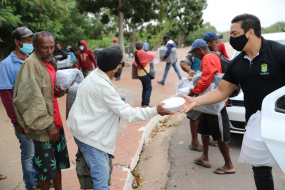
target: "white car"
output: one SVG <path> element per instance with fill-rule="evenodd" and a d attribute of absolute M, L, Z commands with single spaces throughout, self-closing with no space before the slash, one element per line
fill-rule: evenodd
<path fill-rule="evenodd" d="M 284 126 L 285 120 L 285 86 L 267 95 L 263 101 L 261 115 L 262 113 L 261 128 L 261 135 L 263 139 L 273 156 L 284 173 L 285 173 L 285 137 L 284 139 L 285 130 Z"/>
<path fill-rule="evenodd" d="M 235 97 L 231 98 L 229 98 L 229 102 L 227 106 L 227 110 L 230 122 L 231 132 L 233 133 L 244 134 L 245 130 L 245 113 L 244 100 L 244 96 L 242 91 L 240 91 L 239 95 Z M 282 32 L 278 33 L 270 33 L 261 35 L 266 39 L 276 41 L 280 43 L 285 45 L 285 32 Z M 235 51 L 232 57 L 233 60 L 240 52 L 239 51 Z"/>

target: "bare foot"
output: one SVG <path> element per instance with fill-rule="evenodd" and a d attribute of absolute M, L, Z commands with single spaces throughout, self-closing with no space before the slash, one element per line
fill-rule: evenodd
<path fill-rule="evenodd" d="M 218 145 L 219 144 L 215 141 L 210 141 L 209 144 L 211 146 L 217 147 Z"/>
<path fill-rule="evenodd" d="M 202 147 L 202 146 L 198 140 L 193 141 L 192 139 L 191 145 L 194 147 Z"/>

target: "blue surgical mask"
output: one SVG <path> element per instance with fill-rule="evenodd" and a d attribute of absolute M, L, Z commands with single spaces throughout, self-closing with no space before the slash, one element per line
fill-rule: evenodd
<path fill-rule="evenodd" d="M 21 51 L 25 54 L 29 54 L 34 50 L 33 45 L 34 44 L 23 43 L 22 43 L 19 41 L 22 45 L 23 44 L 23 47 L 21 48 L 19 47 Z"/>
<path fill-rule="evenodd" d="M 84 50 L 84 46 L 80 46 L 79 49 L 83 51 Z"/>

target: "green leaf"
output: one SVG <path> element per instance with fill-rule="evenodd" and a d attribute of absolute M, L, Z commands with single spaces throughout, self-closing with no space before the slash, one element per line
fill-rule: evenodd
<path fill-rule="evenodd" d="M 41 162 L 43 161 L 39 159 L 39 155 L 38 157 L 35 157 L 35 164 L 40 168 L 42 166 Z"/>
<path fill-rule="evenodd" d="M 50 161 L 53 163 L 49 165 L 53 167 L 52 171 L 53 170 L 57 169 L 56 168 L 56 160 L 55 159 Z"/>

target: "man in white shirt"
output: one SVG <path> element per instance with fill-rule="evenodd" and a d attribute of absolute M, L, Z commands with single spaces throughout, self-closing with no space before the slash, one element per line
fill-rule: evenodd
<path fill-rule="evenodd" d="M 93 190 L 109 190 L 108 184 L 109 172 L 109 159 L 107 154 L 113 154 L 115 149 L 115 144 L 119 123 L 119 117 L 129 122 L 147 120 L 158 114 L 163 115 L 171 115 L 172 113 L 162 108 L 162 105 L 152 108 L 134 108 L 122 101 L 116 88 L 110 80 L 121 75 L 123 63 L 123 56 L 119 50 L 112 48 L 108 48 L 99 52 L 97 60 L 98 68 L 88 75 L 85 79 L 79 86 L 75 101 L 70 111 L 67 123 L 69 129 L 74 136 L 74 138 L 90 169 L 90 173 L 93 183 Z"/>

